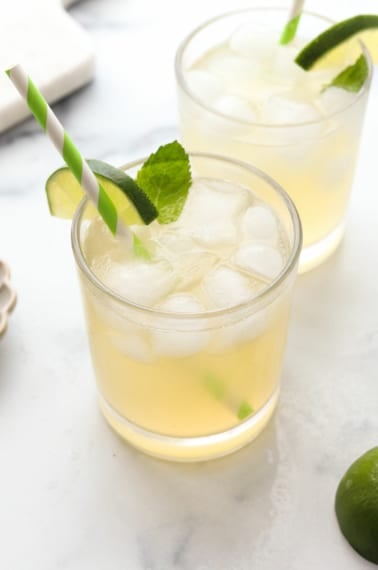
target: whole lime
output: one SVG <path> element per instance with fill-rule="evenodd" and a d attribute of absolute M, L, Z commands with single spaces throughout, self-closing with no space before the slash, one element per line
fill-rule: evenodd
<path fill-rule="evenodd" d="M 335 506 L 337 519 L 341 530 L 345 537 L 354 549 L 365 558 L 370 561 L 378 564 L 378 447 L 375 447 L 364 454 L 351 465 L 341 480 L 336 493 Z"/>

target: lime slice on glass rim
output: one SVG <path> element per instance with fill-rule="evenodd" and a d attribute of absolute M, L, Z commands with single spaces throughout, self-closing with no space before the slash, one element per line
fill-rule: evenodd
<path fill-rule="evenodd" d="M 362 32 L 366 32 L 373 29 L 378 28 L 378 15 L 369 14 L 356 16 L 333 25 L 318 36 L 303 48 L 295 58 L 295 62 L 301 67 L 306 70 L 310 69 L 333 50 L 348 40 Z"/>
<path fill-rule="evenodd" d="M 134 180 L 121 170 L 101 161 L 95 160 L 88 160 L 89 165 L 114 204 L 121 220 L 127 225 L 140 224 L 149 225 L 158 215 L 158 211 L 152 202 Z M 72 219 L 78 206 L 84 197 L 84 192 L 76 179 L 67 167 L 63 167 L 52 173 L 46 183 L 46 192 L 50 213 L 54 216 L 61 218 Z M 97 212 L 94 206 L 90 206 L 94 216 Z"/>
<path fill-rule="evenodd" d="M 335 508 L 337 519 L 342 533 L 353 548 L 367 560 L 378 564 L 378 446 L 363 455 L 352 464 L 341 480 L 336 493 Z"/>

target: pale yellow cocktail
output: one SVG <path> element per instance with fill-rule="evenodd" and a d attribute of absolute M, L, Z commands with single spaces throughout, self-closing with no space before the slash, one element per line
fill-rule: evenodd
<path fill-rule="evenodd" d="M 197 29 L 184 42 L 177 53 L 176 66 L 181 137 L 186 147 L 198 151 L 211 151 L 249 162 L 267 172 L 281 184 L 295 202 L 303 224 L 304 246 L 300 261 L 300 272 L 309 269 L 322 261 L 337 247 L 343 235 L 348 203 L 358 154 L 360 135 L 370 83 L 370 75 L 359 92 L 354 93 L 335 87 L 322 90 L 338 73 L 354 61 L 363 48 L 356 40 L 335 50 L 321 60 L 321 66 L 306 72 L 293 62 L 300 49 L 331 24 L 329 20 L 307 13 L 302 16 L 296 38 L 289 45 L 281 46 L 278 42 L 285 17 L 285 10 L 269 8 L 242 10 L 218 17 Z M 370 66 L 370 57 L 365 53 Z"/>
<path fill-rule="evenodd" d="M 245 165 L 219 158 L 192 156 L 193 182 L 181 217 L 172 224 L 131 227 L 151 253 L 151 259 L 144 259 L 126 250 L 118 238 L 112 236 L 99 218 L 85 219 L 86 206 L 82 206 L 73 224 L 73 247 L 80 271 L 91 348 L 102 411 L 113 428 L 128 441 L 147 452 L 161 457 L 180 460 L 205 459 L 226 454 L 240 447 L 255 437 L 267 423 L 276 406 L 289 314 L 290 299 L 301 242 L 300 226 L 295 209 L 284 193 L 266 176 Z M 224 179 L 209 178 L 210 171 L 219 176 L 223 173 Z M 235 184 L 233 180 L 243 178 L 243 186 Z"/>

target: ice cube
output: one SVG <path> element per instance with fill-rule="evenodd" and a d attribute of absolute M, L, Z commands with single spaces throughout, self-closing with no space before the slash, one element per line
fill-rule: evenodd
<path fill-rule="evenodd" d="M 301 84 L 303 91 L 310 100 L 314 102 L 322 110 L 319 104 L 319 98 L 325 86 L 329 84 L 332 80 L 339 73 L 339 69 L 334 67 L 322 69 L 313 70 L 312 69 L 310 73 L 306 71 L 306 76 L 305 80 Z"/>
<path fill-rule="evenodd" d="M 223 84 L 223 93 L 230 94 L 239 95 L 247 99 L 251 98 L 254 81 L 261 75 L 261 65 L 257 62 L 252 62 L 238 55 L 218 53 L 206 62 L 207 67 L 211 73 L 219 78 Z"/>
<path fill-rule="evenodd" d="M 127 334 L 123 333 L 118 334 L 114 333 L 109 334 L 109 340 L 115 348 L 118 351 L 132 359 L 140 362 L 149 363 L 153 361 L 154 357 L 151 347 L 151 342 L 148 336 L 135 327 L 135 330 L 130 330 Z"/>
<path fill-rule="evenodd" d="M 110 263 L 107 269 L 101 277 L 103 281 L 106 285 L 129 301 L 142 305 L 149 306 L 153 306 L 165 296 L 174 288 L 177 278 L 173 272 L 169 263 L 161 262 L 145 262 L 142 260 L 135 260 L 125 264 Z"/>
<path fill-rule="evenodd" d="M 328 129 L 328 125 L 324 124 L 323 117 L 319 109 L 313 104 L 303 101 L 298 100 L 289 94 L 277 94 L 267 99 L 262 110 L 262 115 L 264 123 L 275 125 L 275 128 L 265 130 L 266 137 L 263 144 L 282 147 L 278 156 L 287 161 L 297 161 L 299 159 L 311 156 L 313 141 L 318 139 Z"/>
<path fill-rule="evenodd" d="M 223 265 L 221 265 L 209 273 L 205 278 L 203 282 L 203 289 L 208 299 L 210 304 L 216 308 L 227 308 L 244 302 L 253 297 L 254 292 L 249 279 L 237 271 Z"/>
<path fill-rule="evenodd" d="M 319 96 L 318 101 L 319 106 L 325 114 L 330 114 L 342 109 L 346 108 L 354 102 L 356 98 L 356 94 L 352 93 L 340 88 L 334 87 L 329 87 L 322 92 Z"/>
<path fill-rule="evenodd" d="M 205 103 L 209 104 L 222 94 L 223 88 L 222 81 L 214 75 L 204 70 L 198 70 L 194 69 L 187 72 L 185 76 L 187 84 L 192 92 L 201 100 Z"/>
<path fill-rule="evenodd" d="M 318 109 L 310 103 L 294 99 L 293 97 L 281 95 L 274 95 L 267 100 L 266 101 L 263 110 L 263 117 L 265 122 L 271 124 L 278 124 L 282 125 L 309 122 L 321 119 L 321 115 Z"/>
<path fill-rule="evenodd" d="M 245 317 L 242 317 L 236 322 L 223 327 L 218 336 L 212 348 L 214 352 L 219 352 L 243 342 L 247 342 L 255 339 L 265 331 L 269 325 L 269 313 L 267 309 L 262 309 L 257 312 Z"/>
<path fill-rule="evenodd" d="M 208 224 L 199 222 L 192 227 L 192 233 L 193 237 L 202 247 L 214 250 L 232 245 L 236 243 L 238 238 L 238 232 L 236 224 L 232 219 L 224 219 L 222 220 L 210 220 Z"/>
<path fill-rule="evenodd" d="M 178 282 L 176 288 L 181 290 L 190 288 L 202 281 L 204 276 L 216 263 L 218 259 L 217 255 L 214 253 L 199 251 L 182 257 L 177 265 L 177 270 Z"/>
<path fill-rule="evenodd" d="M 283 267 L 283 261 L 281 253 L 276 248 L 266 245 L 252 243 L 250 244 L 242 245 L 235 253 L 233 259 L 236 265 L 253 274 L 257 274 L 269 279 L 275 279 L 281 271 Z"/>
<path fill-rule="evenodd" d="M 271 71 L 272 75 L 279 80 L 293 85 L 295 82 L 307 80 L 308 72 L 304 70 L 298 65 L 294 61 L 298 53 L 297 49 L 290 46 L 284 46 L 276 45 L 273 52 Z"/>
<path fill-rule="evenodd" d="M 247 101 L 241 97 L 234 95 L 225 95 L 215 100 L 212 106 L 215 110 L 222 114 L 235 119 L 248 122 L 253 122 L 257 121 L 257 113 Z"/>
<path fill-rule="evenodd" d="M 171 224 L 168 231 L 164 232 L 156 236 L 155 243 L 155 254 L 157 259 L 168 261 L 175 270 L 180 263 L 188 258 L 189 256 L 194 255 L 202 251 L 193 239 L 191 235 L 183 228 L 176 224 Z"/>
<path fill-rule="evenodd" d="M 242 25 L 234 31 L 229 40 L 229 46 L 231 50 L 240 55 L 256 61 L 259 66 L 271 58 L 275 46 L 277 42 L 277 37 L 274 36 L 265 29 L 258 29 L 255 23 L 250 22 Z"/>
<path fill-rule="evenodd" d="M 175 294 L 168 297 L 159 305 L 159 311 L 186 314 L 200 313 L 204 312 L 204 308 L 199 302 L 193 295 L 189 294 L 181 293 L 183 294 Z"/>
<path fill-rule="evenodd" d="M 271 326 L 285 315 L 287 304 L 287 299 L 281 297 L 264 306 L 254 307 L 250 307 L 243 313 L 239 314 L 237 320 L 224 326 L 218 335 L 211 347 L 213 352 L 220 352 L 223 350 L 245 342 L 249 342 L 255 339 L 261 335 L 269 332 Z"/>
<path fill-rule="evenodd" d="M 238 238 L 239 214 L 249 206 L 250 198 L 248 191 L 226 183 L 206 180 L 197 180 L 192 186 L 190 193 L 179 220 L 180 227 L 204 248 L 215 248 L 235 244 Z"/>
<path fill-rule="evenodd" d="M 159 235 L 156 235 L 155 240 L 156 251 L 158 256 L 171 262 L 174 264 L 179 259 L 197 250 L 198 247 L 190 235 L 183 232 L 175 231 L 173 227 L 166 231 L 161 231 Z"/>
<path fill-rule="evenodd" d="M 185 234 L 185 228 L 181 228 L 175 232 L 169 231 L 164 233 L 157 239 L 156 244 L 155 255 L 161 259 L 168 260 L 177 277 L 176 290 L 188 289 L 203 278 L 203 276 L 217 260 L 217 255 L 204 250 L 191 236 Z"/>
<path fill-rule="evenodd" d="M 112 235 L 107 226 L 103 223 L 102 219 L 93 219 L 85 229 L 83 244 L 83 248 L 85 256 L 92 268 L 96 273 L 96 267 L 101 265 L 106 262 L 107 259 L 127 259 L 128 255 L 128 251 L 123 242 L 117 237 Z"/>
<path fill-rule="evenodd" d="M 275 216 L 271 210 L 263 206 L 255 206 L 247 209 L 242 218 L 241 226 L 244 237 L 249 240 L 256 240 L 268 242 L 272 244 L 277 243 L 278 235 L 277 221 Z"/>
<path fill-rule="evenodd" d="M 194 330 L 182 330 L 184 327 L 180 320 L 176 320 L 171 323 L 171 330 L 155 330 L 153 334 L 153 340 L 156 354 L 160 356 L 179 357 L 185 357 L 196 353 L 204 349 L 209 339 L 209 335 L 208 331 Z M 204 308 L 193 295 L 183 293 L 170 296 L 157 307 L 162 311 L 183 314 L 196 314 L 204 312 Z M 186 327 L 189 324 L 185 322 Z"/>
<path fill-rule="evenodd" d="M 155 219 L 151 224 L 147 225 L 142 225 L 136 224 L 130 226 L 130 230 L 143 242 L 147 244 L 149 242 L 154 239 L 155 236 L 161 234 L 161 226 Z"/>

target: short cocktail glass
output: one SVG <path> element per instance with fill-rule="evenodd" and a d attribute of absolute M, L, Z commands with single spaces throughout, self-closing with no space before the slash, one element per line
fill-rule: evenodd
<path fill-rule="evenodd" d="M 301 226 L 294 204 L 278 184 L 254 167 L 235 160 L 210 155 L 192 154 L 190 158 L 193 178 L 191 193 L 179 221 L 164 227 L 154 222 L 149 226 L 132 227 L 150 251 L 151 260 L 135 258 L 129 263 L 121 242 L 112 236 L 86 200 L 80 206 L 73 221 L 72 245 L 79 272 L 90 345 L 97 383 L 100 406 L 107 421 L 122 438 L 145 452 L 162 458 L 183 461 L 204 460 L 230 453 L 255 438 L 268 422 L 276 406 L 289 316 L 290 302 L 301 246 Z M 250 258 L 261 264 L 261 273 L 253 276 L 244 268 L 235 267 L 235 252 L 244 239 L 240 228 L 253 218 L 253 226 L 248 226 L 256 238 Z M 123 168 L 133 177 L 143 162 L 135 162 Z"/>
<path fill-rule="evenodd" d="M 338 48 L 325 59 L 322 68 L 305 72 L 293 63 L 294 57 L 303 46 L 332 24 L 331 20 L 305 11 L 301 18 L 297 38 L 288 46 L 277 46 L 287 15 L 285 9 L 271 8 L 252 8 L 223 15 L 206 22 L 191 33 L 179 47 L 176 57 L 176 71 L 181 138 L 186 147 L 195 151 L 210 151 L 249 162 L 269 173 L 290 195 L 297 207 L 303 225 L 303 249 L 300 260 L 299 272 L 305 271 L 319 264 L 335 250 L 343 236 L 348 203 L 357 159 L 361 132 L 372 74 L 371 60 L 362 43 L 353 40 L 347 48 Z M 365 55 L 369 68 L 369 76 L 358 94 L 334 88 L 322 92 L 322 88 L 362 51 Z"/>

